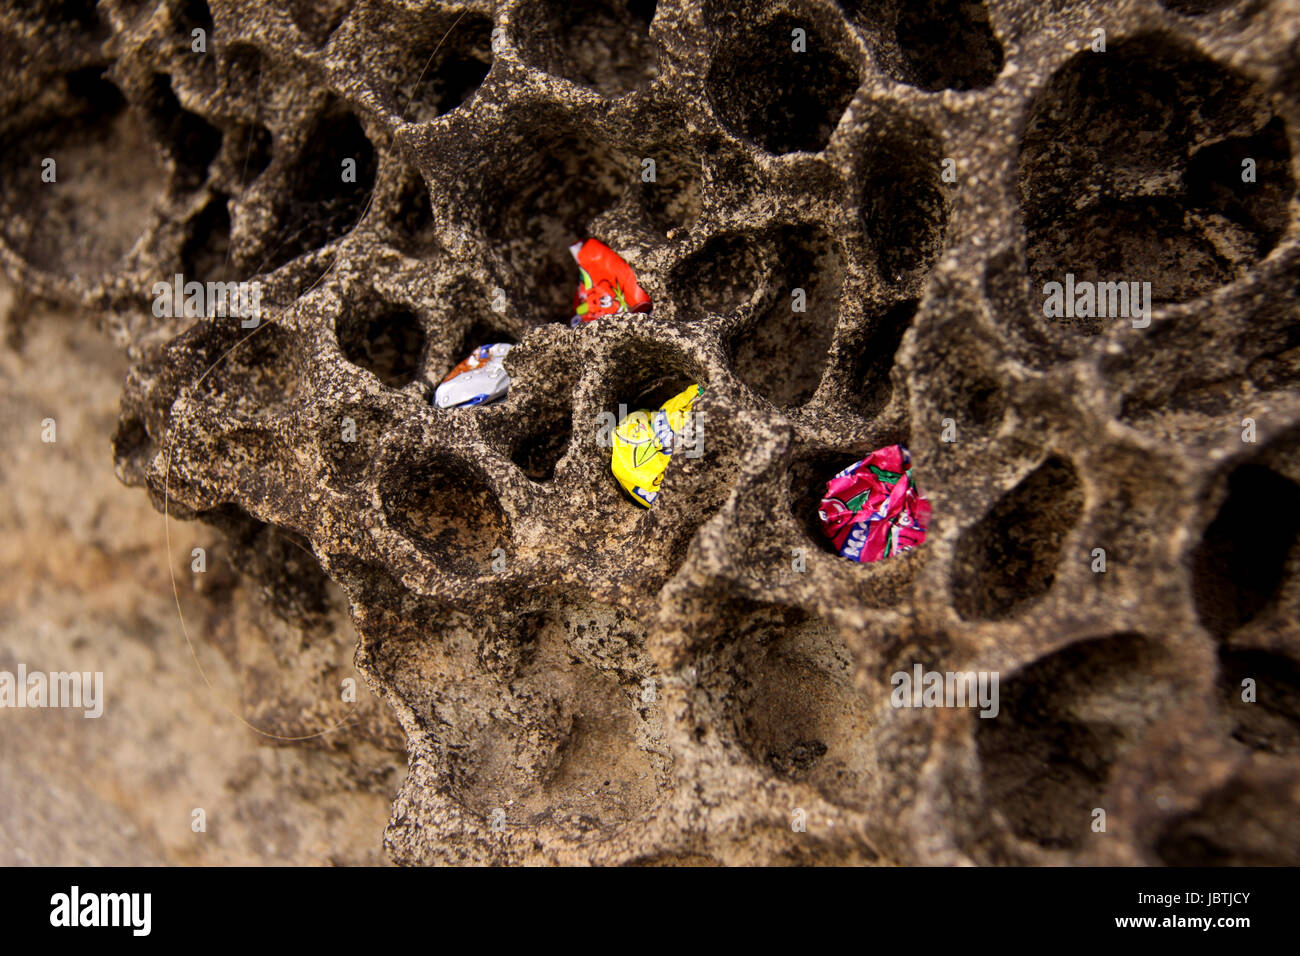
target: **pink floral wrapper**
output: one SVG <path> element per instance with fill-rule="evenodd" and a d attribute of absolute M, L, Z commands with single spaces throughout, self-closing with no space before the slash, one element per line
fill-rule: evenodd
<path fill-rule="evenodd" d="M 842 557 L 861 562 L 872 562 L 915 547 L 924 541 L 932 508 L 912 480 L 909 454 L 903 446 L 896 444 L 874 451 L 830 480 L 819 508 L 823 530 Z"/>

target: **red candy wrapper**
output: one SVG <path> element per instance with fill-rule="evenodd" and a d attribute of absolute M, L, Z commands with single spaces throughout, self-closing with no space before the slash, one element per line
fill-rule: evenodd
<path fill-rule="evenodd" d="M 575 293 L 571 326 L 575 327 L 603 316 L 623 312 L 651 312 L 651 299 L 638 285 L 633 270 L 619 255 L 598 240 L 589 239 L 569 247 L 578 264 L 580 272 L 580 284 Z"/>
<path fill-rule="evenodd" d="M 904 447 L 896 444 L 871 452 L 867 457 L 844 470 L 828 482 L 826 495 L 820 503 L 819 514 L 825 534 L 831 539 L 840 555 L 854 561 L 871 562 L 911 549 L 924 542 L 932 508 L 918 490 L 911 477 L 910 456 Z"/>

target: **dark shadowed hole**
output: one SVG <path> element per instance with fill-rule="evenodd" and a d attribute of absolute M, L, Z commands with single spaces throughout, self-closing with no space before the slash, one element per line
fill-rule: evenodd
<path fill-rule="evenodd" d="M 191 220 L 188 226 L 189 234 L 182 246 L 180 254 L 183 273 L 188 280 L 229 282 L 238 279 L 237 271 L 233 267 L 230 256 L 231 224 L 226 197 L 219 194 L 211 199 L 198 215 Z"/>
<path fill-rule="evenodd" d="M 487 200 L 484 212 L 485 232 L 509 268 L 510 300 L 540 319 L 569 322 L 579 273 L 568 246 L 589 237 L 606 240 L 590 231 L 595 217 L 611 208 L 640 178 L 630 159 L 584 136 L 565 132 L 570 122 L 561 116 L 537 121 L 546 132 L 524 152 L 512 155 L 507 166 L 489 168 L 482 186 Z"/>
<path fill-rule="evenodd" d="M 1228 495 L 1193 556 L 1193 585 L 1198 613 L 1204 625 L 1220 640 L 1256 617 L 1273 601 L 1283 580 L 1288 557 L 1300 539 L 1300 486 L 1264 466 L 1247 464 L 1234 471 L 1228 481 Z"/>
<path fill-rule="evenodd" d="M 655 180 L 639 182 L 641 202 L 647 218 L 659 233 L 666 235 L 671 229 L 692 226 L 700 215 L 702 204 L 702 185 L 699 157 L 684 149 L 667 149 L 655 151 Z"/>
<path fill-rule="evenodd" d="M 424 37 L 402 61 L 403 81 L 396 91 L 399 114 L 407 121 L 425 122 L 447 113 L 468 102 L 480 86 L 490 70 L 492 60 L 491 45 L 492 22 L 487 16 L 467 15 L 457 18 L 437 19 L 431 27 L 423 31 Z"/>
<path fill-rule="evenodd" d="M 274 612 L 284 620 L 301 625 L 318 620 L 331 612 L 330 579 L 321 566 L 307 539 L 296 532 L 260 521 L 235 504 L 227 503 L 197 514 L 200 520 L 221 532 L 226 539 L 230 564 L 235 571 L 258 584 Z"/>
<path fill-rule="evenodd" d="M 571 437 L 571 407 L 566 401 L 540 413 L 528 415 L 520 433 L 520 437 L 512 451 L 512 460 L 534 482 L 544 482 L 552 480 L 556 466 L 566 451 Z"/>
<path fill-rule="evenodd" d="M 847 345 L 849 368 L 850 402 L 859 413 L 868 419 L 876 416 L 888 405 L 892 395 L 891 373 L 902 338 L 910 326 L 918 307 L 917 300 L 907 300 L 894 306 L 871 323 L 870 327 L 852 338 Z"/>
<path fill-rule="evenodd" d="M 399 250 L 415 258 L 421 258 L 431 255 L 437 248 L 435 228 L 429 195 L 423 179 L 416 171 L 410 170 L 396 205 L 396 212 L 393 222 L 394 243 Z"/>
<path fill-rule="evenodd" d="M 706 81 L 707 91 L 722 117 L 736 132 L 776 155 L 797 151 L 819 152 L 826 146 L 859 82 L 855 69 L 841 58 L 811 23 L 783 12 L 759 25 L 745 25 L 738 36 L 727 38 L 716 53 Z M 795 29 L 804 31 L 806 50 L 797 53 L 792 47 Z"/>
<path fill-rule="evenodd" d="M 157 446 L 150 437 L 142 421 L 133 415 L 121 419 L 112 439 L 113 456 L 120 475 L 133 484 L 143 484 L 148 466 L 157 452 Z"/>
<path fill-rule="evenodd" d="M 946 229 L 949 205 L 940 184 L 938 157 L 930 154 L 929 136 L 923 134 L 912 144 L 891 137 L 883 149 L 873 149 L 861 173 L 861 222 L 874 250 L 876 265 L 881 278 L 890 283 L 901 282 L 914 273 L 929 268 L 941 250 Z"/>
<path fill-rule="evenodd" d="M 419 550 L 441 567 L 454 573 L 471 575 L 486 572 L 490 566 L 494 549 L 508 547 L 508 524 L 495 495 L 482 478 L 460 462 L 447 459 L 421 462 L 391 474 L 381 493 L 388 518 L 393 527 L 414 543 Z"/>
<path fill-rule="evenodd" d="M 1276 116 L 1258 132 L 1247 136 L 1231 137 L 1200 149 L 1189 158 L 1185 180 L 1188 199 L 1195 206 L 1213 210 L 1240 229 L 1253 245 L 1250 251 L 1255 258 L 1263 258 L 1276 244 L 1286 230 L 1289 220 L 1288 205 L 1295 188 L 1290 171 L 1291 156 L 1285 123 Z M 1248 160 L 1254 164 L 1254 181 L 1246 182 L 1242 176 Z"/>
<path fill-rule="evenodd" d="M 55 8 L 52 19 L 56 22 L 66 23 L 82 28 L 96 24 L 98 20 L 96 9 L 97 0 L 59 0 L 61 1 L 50 5 Z"/>
<path fill-rule="evenodd" d="M 286 171 L 287 187 L 279 201 L 272 234 L 265 238 L 264 264 L 253 271 L 270 271 L 349 232 L 358 222 L 367 205 L 374 183 L 376 160 L 374 150 L 356 117 L 336 106 L 316 119 L 297 165 Z M 355 161 L 355 182 L 344 182 L 344 160 Z"/>
<path fill-rule="evenodd" d="M 1150 676 L 1163 655 L 1157 646 L 1132 633 L 1081 642 L 1033 663 L 1002 684 L 999 696 L 1000 711 L 995 719 L 975 719 L 977 745 L 984 776 L 985 792 L 1016 835 L 1048 849 L 1063 850 L 1078 847 L 1091 832 L 1092 811 L 1104 797 L 1113 764 L 1138 741 L 1143 730 L 1175 696 L 1173 687 Z"/>
<path fill-rule="evenodd" d="M 965 619 L 999 619 L 1009 617 L 1023 606 L 1046 593 L 1053 583 L 1063 544 L 1083 511 L 1083 491 L 1072 463 L 1053 456 L 1010 491 L 979 522 L 964 532 L 957 548 L 952 585 L 954 604 L 959 614 Z"/>
<path fill-rule="evenodd" d="M 164 151 L 176 163 L 177 175 L 182 187 L 188 189 L 197 188 L 205 180 L 209 166 L 220 150 L 222 139 L 221 132 L 199 116 L 183 109 L 172 90 L 170 76 L 158 73 L 153 76 L 145 101 L 149 124 L 162 143 Z"/>
<path fill-rule="evenodd" d="M 1105 56 L 1082 52 L 1058 71 L 1032 106 L 1020 157 L 1019 188 L 1028 237 L 1027 256 L 1033 289 L 1074 276 L 1077 282 L 1150 282 L 1152 305 L 1192 300 L 1236 279 L 1273 248 L 1289 217 L 1287 205 L 1295 189 L 1285 129 L 1270 113 L 1263 93 L 1242 76 L 1214 64 L 1190 48 L 1148 35 L 1113 44 Z M 1127 321 L 1127 314 L 1064 322 L 1078 332 L 1095 335 L 1111 321 Z M 1256 160 L 1256 183 L 1242 182 L 1244 158 Z"/>
<path fill-rule="evenodd" d="M 268 167 L 272 158 L 272 137 L 270 131 L 259 123 L 237 125 L 232 133 L 228 134 L 230 159 L 235 165 L 238 175 L 239 186 L 247 187 Z"/>
<path fill-rule="evenodd" d="M 1288 295 L 1272 297 L 1261 311 L 1255 315 L 1250 325 L 1241 336 L 1240 353 L 1251 358 L 1247 373 L 1253 384 L 1262 391 L 1297 387 L 1300 383 L 1300 324 L 1293 320 L 1300 306 L 1300 283 Z"/>
<path fill-rule="evenodd" d="M 184 0 L 178 11 L 177 19 L 183 33 L 191 34 L 193 29 L 200 28 L 206 32 L 208 41 L 210 44 L 214 25 L 211 12 L 207 3 L 202 0 Z"/>
<path fill-rule="evenodd" d="M 469 355 L 472 350 L 480 346 L 500 343 L 517 344 L 516 338 L 502 328 L 501 324 L 490 319 L 484 318 L 479 318 L 474 320 L 461 337 L 459 347 L 456 353 L 459 357 L 457 362 Z"/>
<path fill-rule="evenodd" d="M 1196 811 L 1171 823 L 1157 839 L 1154 849 L 1161 861 L 1169 866 L 1300 866 L 1300 847 L 1294 839 L 1295 807 L 1293 800 L 1285 798 L 1286 785 L 1251 784 L 1241 780 L 1233 780 L 1210 795 Z"/>
<path fill-rule="evenodd" d="M 969 0 L 905 0 L 900 6 L 895 36 L 911 77 L 907 81 L 926 90 L 961 90 L 981 88 L 993 83 L 1003 66 L 1003 51 L 992 29 L 985 3 Z"/>
<path fill-rule="evenodd" d="M 661 373 L 652 373 L 641 378 L 620 395 L 620 404 L 625 406 L 629 412 L 640 409 L 655 410 L 693 384 L 700 384 L 697 380 L 684 373 L 665 371 Z"/>
<path fill-rule="evenodd" d="M 778 407 L 797 407 L 808 401 L 820 385 L 838 318 L 843 269 L 836 244 L 818 227 L 781 228 L 772 240 L 779 253 L 774 277 L 768 288 L 769 304 L 757 317 L 734 335 L 729 345 L 736 374 L 757 393 Z"/>
<path fill-rule="evenodd" d="M 1231 651 L 1221 647 L 1219 655 L 1220 667 L 1220 696 L 1225 714 L 1231 723 L 1233 738 L 1254 750 L 1281 755 L 1300 753 L 1300 667 L 1289 657 L 1261 650 Z M 1254 682 L 1255 700 L 1243 700 L 1243 682 L 1248 679 Z"/>
<path fill-rule="evenodd" d="M 1234 0 L 1160 0 L 1162 6 L 1180 14 L 1192 16 L 1198 16 L 1222 9 L 1230 4 Z"/>
<path fill-rule="evenodd" d="M 526 62 L 544 71 L 592 88 L 608 96 L 617 96 L 642 86 L 654 78 L 657 72 L 658 52 L 648 33 L 656 5 L 654 0 L 533 0 L 516 11 L 515 39 Z"/>
<path fill-rule="evenodd" d="M 425 344 L 425 335 L 419 319 L 410 311 L 399 309 L 372 317 L 352 314 L 340 319 L 337 328 L 339 345 L 348 361 L 375 374 L 389 388 L 400 388 L 413 381 L 422 367 Z"/>

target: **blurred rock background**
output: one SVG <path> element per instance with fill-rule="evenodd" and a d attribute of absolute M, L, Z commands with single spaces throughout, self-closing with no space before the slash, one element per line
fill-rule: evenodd
<path fill-rule="evenodd" d="M 205 526 L 172 520 L 168 550 L 166 523 L 145 497 L 114 478 L 110 444 L 127 358 L 83 316 L 42 309 L 8 286 L 0 286 L 0 579 L 0 671 L 102 670 L 106 704 L 101 719 L 86 719 L 78 709 L 0 709 L 0 865 L 306 864 L 385 864 L 381 834 L 406 769 L 399 734 L 352 667 L 355 636 L 339 595 L 327 586 L 328 604 L 308 625 L 286 621 L 257 582 L 232 571 L 223 537 Z M 241 719 L 282 736 L 303 736 L 346 720 L 342 729 L 310 739 L 284 743 L 251 730 Z M 192 548 L 206 547 L 208 570 L 201 576 L 190 572 Z M 339 688 L 348 676 L 356 682 L 357 704 L 343 704 Z M 41 422 L 56 420 L 56 442 L 43 443 Z M 205 810 L 206 832 L 192 831 L 193 809 Z M 182 628 L 178 600 L 195 647 L 193 657 Z M 177 574 L 175 597 L 168 562 Z"/>

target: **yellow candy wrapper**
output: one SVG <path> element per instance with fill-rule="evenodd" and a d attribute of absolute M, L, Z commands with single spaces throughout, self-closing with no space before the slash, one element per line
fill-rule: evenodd
<path fill-rule="evenodd" d="M 694 402 L 703 392 L 702 386 L 691 385 L 655 411 L 639 410 L 628 414 L 614 431 L 611 466 L 617 480 L 639 505 L 648 508 L 654 503 L 665 471 L 673 453 L 675 444 L 692 412 Z"/>

